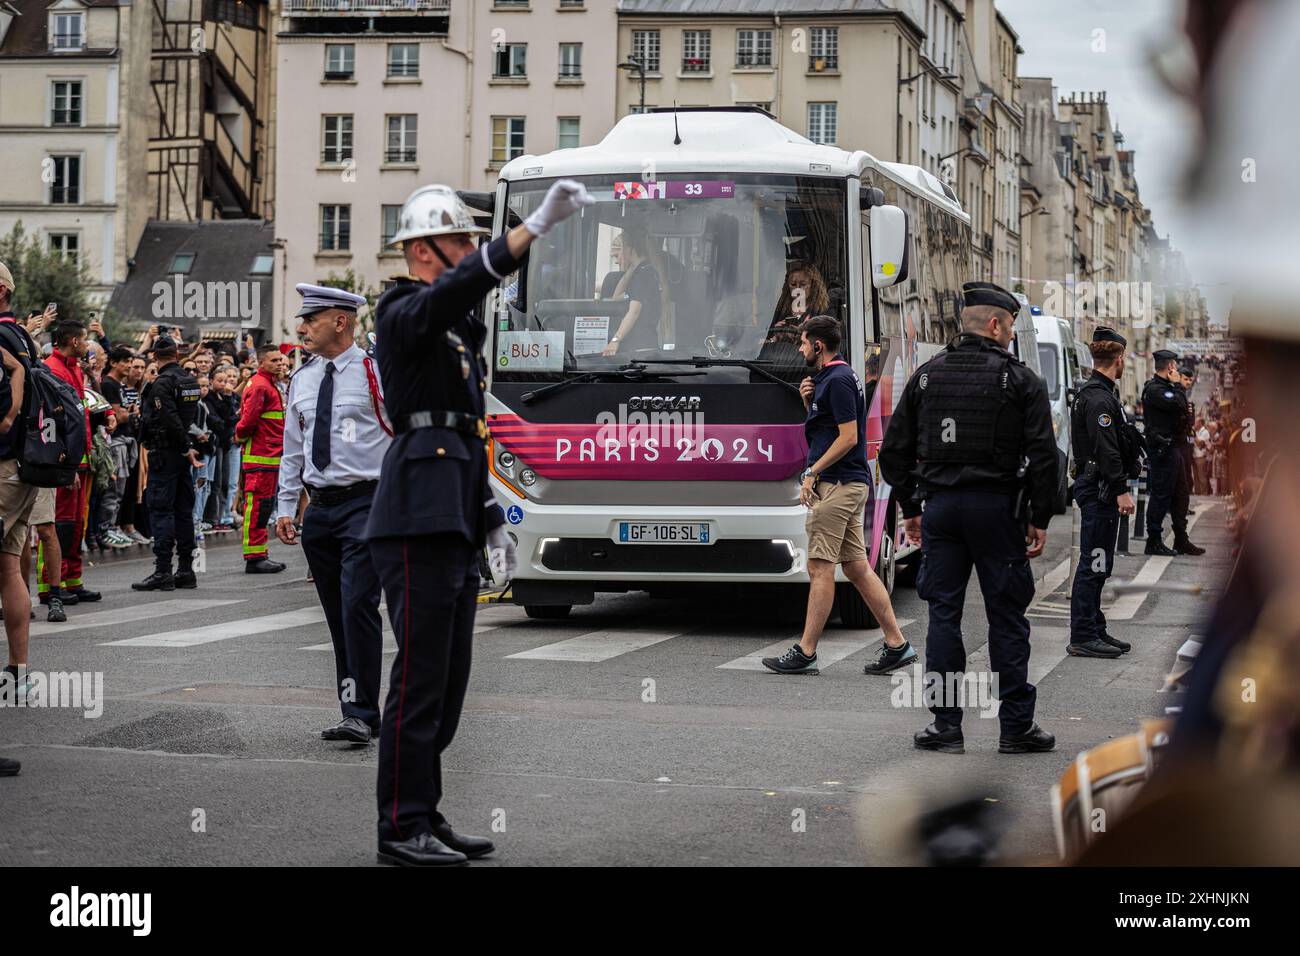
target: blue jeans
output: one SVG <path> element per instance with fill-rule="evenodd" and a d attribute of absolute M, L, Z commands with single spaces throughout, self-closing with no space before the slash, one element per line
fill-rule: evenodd
<path fill-rule="evenodd" d="M 193 522 L 196 528 L 200 526 L 209 496 L 212 491 L 216 463 L 214 455 L 202 460 L 202 464 L 197 468 L 192 469 L 194 484 L 194 497 Z"/>

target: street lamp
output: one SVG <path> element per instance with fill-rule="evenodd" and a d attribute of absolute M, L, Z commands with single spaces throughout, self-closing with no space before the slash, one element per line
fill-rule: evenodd
<path fill-rule="evenodd" d="M 644 64 L 639 57 L 631 56 L 625 62 L 618 64 L 618 69 L 625 70 L 634 70 L 638 72 L 639 76 L 640 95 L 639 112 L 645 113 L 645 95 L 646 73 Z"/>

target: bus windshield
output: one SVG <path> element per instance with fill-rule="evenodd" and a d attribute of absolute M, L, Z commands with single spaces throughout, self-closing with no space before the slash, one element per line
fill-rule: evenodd
<path fill-rule="evenodd" d="M 494 377 L 499 381 L 539 382 L 640 363 L 705 357 L 733 367 L 738 360 L 757 363 L 789 382 L 808 374 L 798 350 L 800 321 L 822 313 L 839 320 L 848 351 L 848 283 L 845 242 L 845 182 L 828 178 L 714 173 L 643 181 L 638 175 L 577 177 L 598 201 L 533 243 L 522 268 L 504 283 L 494 306 Z M 554 179 L 509 183 L 507 228 L 526 217 L 538 206 Z"/>

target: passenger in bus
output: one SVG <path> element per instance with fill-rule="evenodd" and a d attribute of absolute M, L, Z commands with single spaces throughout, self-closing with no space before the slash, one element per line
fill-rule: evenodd
<path fill-rule="evenodd" d="M 651 259 L 647 234 L 639 228 L 623 229 L 620 256 L 624 273 L 616 286 L 612 298 L 626 300 L 629 306 L 627 312 L 602 353 L 607 356 L 658 347 L 658 327 L 662 309 L 662 288 L 659 274 Z"/>
<path fill-rule="evenodd" d="M 826 284 L 818 268 L 809 261 L 795 261 L 788 266 L 785 284 L 764 344 L 787 344 L 797 346 L 800 340 L 800 326 L 805 319 L 813 315 L 826 314 L 829 309 L 829 296 Z"/>

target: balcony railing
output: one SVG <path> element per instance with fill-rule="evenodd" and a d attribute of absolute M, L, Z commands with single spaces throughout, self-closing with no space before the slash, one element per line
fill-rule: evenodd
<path fill-rule="evenodd" d="M 285 15 L 333 13 L 350 14 L 390 13 L 395 14 L 425 13 L 448 14 L 452 0 L 283 0 L 281 11 Z"/>

